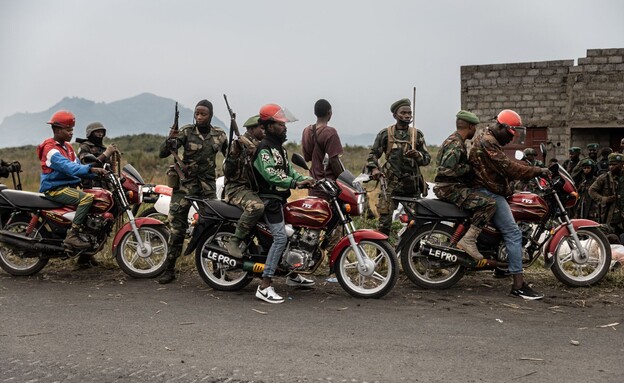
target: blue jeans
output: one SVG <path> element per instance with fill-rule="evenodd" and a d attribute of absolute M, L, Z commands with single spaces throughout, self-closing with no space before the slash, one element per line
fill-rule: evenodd
<path fill-rule="evenodd" d="M 508 253 L 508 269 L 510 274 L 522 274 L 523 270 L 522 263 L 522 234 L 513 216 L 509 205 L 504 197 L 494 193 L 484 188 L 476 189 L 495 199 L 496 203 L 496 210 L 492 221 L 495 227 L 502 233 Z"/>
<path fill-rule="evenodd" d="M 288 243 L 288 238 L 285 227 L 285 223 L 280 203 L 279 210 L 274 204 L 272 207 L 265 210 L 264 218 L 273 237 L 273 242 L 269 250 L 262 275 L 263 278 L 272 278 L 274 275 L 280 258 Z M 276 201 L 267 200 L 263 200 L 265 208 Z"/>

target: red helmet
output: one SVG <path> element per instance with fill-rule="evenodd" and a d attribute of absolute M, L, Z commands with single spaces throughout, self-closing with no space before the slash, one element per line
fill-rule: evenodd
<path fill-rule="evenodd" d="M 498 114 L 496 118 L 497 122 L 507 125 L 511 127 L 518 127 L 522 126 L 522 122 L 521 118 L 518 113 L 514 111 L 509 109 L 505 109 Z"/>
<path fill-rule="evenodd" d="M 53 126 L 57 126 L 63 128 L 75 127 L 75 118 L 74 114 L 69 111 L 65 110 L 60 110 L 55 112 L 51 118 L 47 123 Z"/>
<path fill-rule="evenodd" d="M 285 122 L 290 122 L 290 119 L 286 117 L 286 113 L 284 111 L 279 105 L 275 104 L 266 104 L 260 108 L 259 115 L 259 120 L 264 121 L 277 121 L 287 123 Z"/>

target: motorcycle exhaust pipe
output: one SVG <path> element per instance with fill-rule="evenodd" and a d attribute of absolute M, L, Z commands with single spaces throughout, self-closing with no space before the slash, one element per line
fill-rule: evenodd
<path fill-rule="evenodd" d="M 202 253 L 203 257 L 233 268 L 239 268 L 245 271 L 256 273 L 262 273 L 264 269 L 265 265 L 262 263 L 246 261 L 233 257 L 223 248 L 209 244 L 206 244 Z"/>
<path fill-rule="evenodd" d="M 433 244 L 423 241 L 420 248 L 421 254 L 432 258 L 447 262 L 460 264 L 466 267 L 478 269 L 489 267 L 493 268 L 498 266 L 498 261 L 490 259 L 475 260 L 464 251 L 460 249 Z"/>
<path fill-rule="evenodd" d="M 42 242 L 38 239 L 25 237 L 17 233 L 5 230 L 0 230 L 0 241 L 6 245 L 21 250 L 50 253 L 57 252 L 65 253 L 65 247 Z"/>

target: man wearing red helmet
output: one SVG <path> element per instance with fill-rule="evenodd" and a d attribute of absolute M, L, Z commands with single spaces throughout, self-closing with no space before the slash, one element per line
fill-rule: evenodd
<path fill-rule="evenodd" d="M 81 239 L 78 234 L 93 201 L 93 195 L 76 189 L 81 182 L 81 178 L 90 178 L 107 173 L 104 169 L 91 167 L 92 165 L 81 165 L 72 147 L 69 142 L 73 136 L 73 131 L 75 124 L 75 116 L 70 111 L 60 110 L 53 115 L 47 123 L 51 125 L 54 134 L 53 138 L 46 139 L 37 149 L 37 155 L 40 160 L 42 169 L 40 187 L 40 192 L 45 194 L 46 198 L 67 205 L 77 205 L 75 216 L 72 223 L 72 228 L 68 231 L 64 242 L 64 246 L 76 249 L 85 249 L 90 247 L 90 243 Z"/>
<path fill-rule="evenodd" d="M 478 190 L 495 199 L 497 203 L 493 221 L 494 225 L 502 232 L 509 258 L 508 269 L 513 278 L 511 294 L 529 300 L 543 299 L 543 295 L 530 288 L 523 278 L 522 259 L 522 234 L 513 216 L 505 197 L 512 195 L 513 191 L 510 185 L 510 180 L 527 180 L 537 176 L 550 175 L 550 171 L 545 168 L 525 165 L 511 160 L 506 156 L 502 148 L 514 139 L 523 137 L 524 129 L 520 116 L 514 111 L 507 109 L 498 113 L 494 127 L 488 127 L 485 133 L 479 138 L 474 140 L 469 156 L 470 163 L 474 169 L 475 175 L 474 183 Z"/>
<path fill-rule="evenodd" d="M 276 293 L 271 284 L 278 262 L 288 243 L 283 213 L 283 207 L 291 193 L 289 189 L 309 187 L 314 184 L 313 179 L 301 175 L 291 166 L 285 149 L 282 144 L 286 141 L 287 128 L 285 124 L 290 121 L 281 107 L 275 104 L 267 104 L 260 109 L 259 122 L 265 129 L 266 135 L 257 148 L 253 162 L 254 170 L 259 188 L 259 195 L 265 205 L 264 217 L 273 237 L 273 242 L 269 250 L 262 276 L 262 281 L 256 292 L 256 297 L 269 303 L 283 303 L 285 299 Z M 314 285 L 313 281 L 298 275 L 287 280 L 287 284 L 292 285 L 307 286 Z"/>

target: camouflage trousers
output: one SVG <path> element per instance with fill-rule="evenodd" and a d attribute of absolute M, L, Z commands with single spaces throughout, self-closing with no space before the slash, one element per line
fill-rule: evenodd
<path fill-rule="evenodd" d="M 387 235 L 391 235 L 393 213 L 398 207 L 399 203 L 393 200 L 392 197 L 398 196 L 403 197 L 420 198 L 420 193 L 417 189 L 414 193 L 414 186 L 410 187 L 409 190 L 405 190 L 402 180 L 395 176 L 391 175 L 387 177 L 387 185 L 385 195 L 380 193 L 376 206 L 379 217 L 379 231 Z"/>
<path fill-rule="evenodd" d="M 239 207 L 244 210 L 238 222 L 234 236 L 241 240 L 245 239 L 264 213 L 264 203 L 258 195 L 257 193 L 245 187 L 242 187 L 231 190 L 227 190 L 224 201 L 230 204 Z"/>
<path fill-rule="evenodd" d="M 186 196 L 192 196 L 207 199 L 216 199 L 216 184 L 214 181 L 210 182 L 204 182 L 193 180 L 192 181 L 184 183 L 179 187 L 174 189 L 172 193 L 169 211 L 168 220 L 170 231 L 170 236 L 168 244 L 168 253 L 167 257 L 169 261 L 174 261 L 181 255 L 184 241 L 188 225 L 188 216 L 191 205 L 190 201 L 184 198 Z"/>
<path fill-rule="evenodd" d="M 463 209 L 472 212 L 471 220 L 473 225 L 479 228 L 483 228 L 492 218 L 496 211 L 496 200 L 472 188 L 463 186 L 463 184 L 451 183 L 438 183 L 434 188 L 434 192 L 439 199 L 450 202 Z"/>

